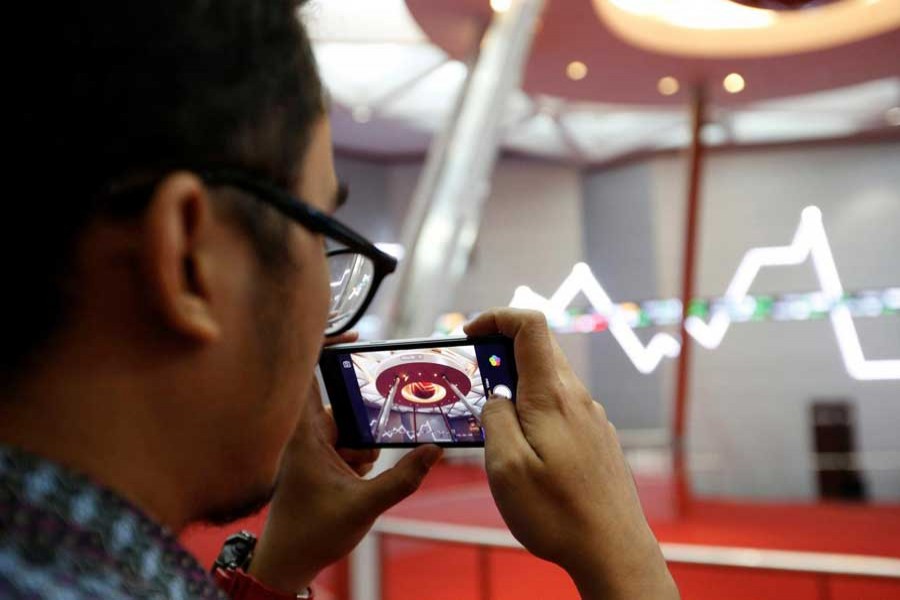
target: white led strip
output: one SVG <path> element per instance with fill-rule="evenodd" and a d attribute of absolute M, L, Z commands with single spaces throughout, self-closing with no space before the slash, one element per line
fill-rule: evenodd
<path fill-rule="evenodd" d="M 511 307 L 539 310 L 545 314 L 551 324 L 565 321 L 565 310 L 579 292 L 584 293 L 595 310 L 607 318 L 609 330 L 638 370 L 645 374 L 654 371 L 664 356 L 675 358 L 680 352 L 681 345 L 677 339 L 668 334 L 662 333 L 654 335 L 649 344 L 645 347 L 593 274 L 586 263 L 578 263 L 549 300 L 525 286 L 518 287 L 510 304 Z"/>
<path fill-rule="evenodd" d="M 788 246 L 752 248 L 745 254 L 726 291 L 724 304 L 739 303 L 747 298 L 749 290 L 762 267 L 799 265 L 811 257 L 821 291 L 834 305 L 830 312 L 830 319 L 845 367 L 852 378 L 860 380 L 900 380 L 900 360 L 865 360 L 850 310 L 846 304 L 839 302 L 844 292 L 823 224 L 821 210 L 811 205 L 804 209 L 792 243 Z M 639 372 L 647 374 L 654 371 L 664 357 L 674 358 L 680 353 L 681 343 L 674 336 L 664 333 L 656 334 L 645 347 L 586 264 L 578 263 L 549 300 L 525 286 L 518 287 L 509 306 L 542 311 L 551 323 L 565 320 L 565 310 L 579 293 L 583 293 L 596 311 L 608 319 L 610 331 Z M 685 322 L 685 329 L 698 343 L 711 350 L 720 345 L 731 324 L 731 318 L 727 307 L 715 308 L 709 323 L 690 315 Z"/>

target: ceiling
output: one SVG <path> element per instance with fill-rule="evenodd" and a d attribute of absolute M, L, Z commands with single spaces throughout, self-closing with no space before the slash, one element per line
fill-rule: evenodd
<path fill-rule="evenodd" d="M 708 38 L 713 57 L 696 53 L 709 29 L 694 29 L 688 14 L 666 12 L 676 0 L 547 0 L 524 76 L 522 89 L 510 99 L 502 127 L 505 150 L 581 163 L 601 163 L 637 152 L 681 147 L 688 143 L 690 89 L 703 84 L 711 103 L 710 122 L 703 130 L 704 141 L 712 145 L 755 144 L 852 136 L 866 132 L 900 133 L 900 0 L 849 0 L 799 13 L 771 13 L 779 19 L 763 27 L 752 21 L 738 21 L 738 27 L 761 26 L 759 50 L 749 57 L 737 30 L 725 37 L 736 40 L 733 52 L 722 39 Z M 333 125 L 336 147 L 345 151 L 387 157 L 421 154 L 449 116 L 467 74 L 466 61 L 476 54 L 481 35 L 493 15 L 488 0 L 319 0 L 304 11 L 324 80 L 334 100 Z M 856 23 L 847 14 L 868 18 L 865 32 L 849 27 L 832 32 L 838 46 L 822 33 L 828 23 Z M 739 94 L 726 93 L 722 80 L 730 73 L 740 73 L 746 86 Z M 667 34 L 655 38 L 670 46 L 649 48 L 639 35 L 655 27 Z M 662 77 L 676 78 L 679 91 L 666 97 L 658 89 Z M 566 74 L 571 61 L 583 62 L 585 76 L 577 81 Z M 753 15 L 770 13 L 717 0 L 692 0 L 696 2 L 728 4 Z M 808 49 L 793 53 L 782 44 L 802 44 Z M 839 9 L 856 13 L 827 13 Z M 795 29 L 777 29 L 786 23 Z"/>

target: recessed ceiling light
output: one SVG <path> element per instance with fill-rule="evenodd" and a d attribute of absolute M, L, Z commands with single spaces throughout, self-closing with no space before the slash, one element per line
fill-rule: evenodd
<path fill-rule="evenodd" d="M 513 0 L 490 0 L 490 5 L 493 11 L 499 13 L 503 13 L 507 11 L 511 6 Z"/>
<path fill-rule="evenodd" d="M 900 126 L 900 106 L 899 106 L 888 109 L 885 114 L 885 118 L 889 125 L 894 126 Z"/>
<path fill-rule="evenodd" d="M 729 73 L 723 80 L 723 86 L 726 91 L 733 94 L 739 93 L 744 90 L 746 86 L 744 78 L 739 73 Z"/>
<path fill-rule="evenodd" d="M 676 94 L 679 90 L 680 86 L 678 80 L 674 77 L 670 76 L 666 76 L 659 79 L 657 86 L 659 93 L 665 96 L 670 96 Z"/>
<path fill-rule="evenodd" d="M 569 78 L 576 81 L 585 78 L 588 72 L 587 66 L 582 61 L 571 61 L 566 68 L 566 73 Z"/>

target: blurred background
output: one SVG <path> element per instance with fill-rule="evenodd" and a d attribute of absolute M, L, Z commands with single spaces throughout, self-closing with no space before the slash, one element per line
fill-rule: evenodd
<path fill-rule="evenodd" d="M 369 339 L 455 334 L 468 316 L 493 306 L 521 306 L 545 311 L 574 367 L 620 431 L 648 516 L 686 598 L 900 598 L 900 30 L 900 0 L 317 0 L 303 11 L 330 99 L 337 169 L 352 195 L 338 216 L 402 260 L 359 329 Z M 386 517 L 350 561 L 322 576 L 320 598 L 576 598 L 563 573 L 517 549 L 489 499 L 478 452 L 452 451 L 422 491 Z M 194 531 L 188 541 L 201 554 L 218 545 L 219 531 Z"/>

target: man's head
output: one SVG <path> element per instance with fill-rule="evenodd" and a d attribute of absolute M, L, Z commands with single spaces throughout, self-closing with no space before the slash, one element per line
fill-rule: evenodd
<path fill-rule="evenodd" d="M 11 394 L 6 407 L 54 398 L 47 419 L 77 416 L 57 438 L 80 434 L 87 449 L 118 441 L 124 455 L 143 447 L 147 482 L 174 474 L 192 518 L 227 513 L 266 494 L 273 481 L 278 457 L 298 418 L 310 382 L 328 310 L 328 275 L 321 237 L 293 223 L 249 194 L 232 187 L 210 185 L 198 174 L 210 169 L 241 169 L 298 195 L 320 210 L 331 211 L 337 189 L 321 86 L 307 37 L 297 17 L 298 2 L 289 0 L 162 1 L 137 3 L 104 1 L 64 4 L 28 19 L 39 58 L 19 80 L 23 136 L 15 140 L 18 153 L 9 223 L 28 237 L 3 253 L 4 270 L 19 293 L 5 297 L 5 315 L 20 324 L 2 339 L 2 377 Z M 117 456 L 97 458 L 115 464 Z"/>

